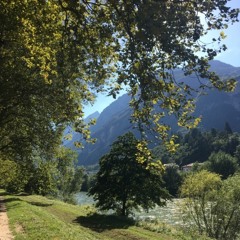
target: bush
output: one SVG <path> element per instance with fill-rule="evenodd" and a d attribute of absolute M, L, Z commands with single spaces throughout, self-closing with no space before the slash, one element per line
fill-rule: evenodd
<path fill-rule="evenodd" d="M 185 217 L 185 220 L 191 228 L 195 227 L 201 235 L 205 233 L 210 237 L 215 238 L 220 240 L 224 240 L 228 239 L 235 240 L 240 232 L 240 176 L 239 174 L 230 177 L 226 180 L 222 181 L 219 175 L 204 170 L 197 173 L 187 176 L 181 187 L 181 196 L 185 197 L 182 210 Z"/>

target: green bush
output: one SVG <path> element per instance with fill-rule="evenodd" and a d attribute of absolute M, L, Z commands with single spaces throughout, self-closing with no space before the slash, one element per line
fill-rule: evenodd
<path fill-rule="evenodd" d="M 184 219 L 190 228 L 195 227 L 201 235 L 206 233 L 209 237 L 221 240 L 229 239 L 233 240 L 237 239 L 240 229 L 240 175 L 238 174 L 228 178 L 227 180 L 221 180 L 219 175 L 204 170 L 193 174 L 189 175 L 184 181 L 181 187 L 181 196 L 185 197 L 182 209 L 183 213 Z"/>

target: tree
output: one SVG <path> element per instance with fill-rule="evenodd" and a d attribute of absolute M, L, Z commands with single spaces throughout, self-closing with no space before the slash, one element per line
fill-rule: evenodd
<path fill-rule="evenodd" d="M 191 123 L 191 113 L 194 108 L 194 94 L 196 90 L 186 83 L 176 83 L 172 69 L 183 69 L 182 75 L 197 74 L 200 89 L 210 85 L 219 89 L 234 90 L 235 80 L 223 81 L 214 73 L 208 70 L 208 60 L 212 60 L 219 52 L 226 50 L 226 46 L 221 44 L 219 48 L 208 48 L 209 44 L 201 44 L 200 38 L 213 29 L 221 30 L 226 28 L 229 23 L 237 21 L 238 10 L 227 7 L 227 0 L 217 0 L 205 2 L 194 1 L 186 2 L 181 0 L 173 1 L 142 1 L 138 0 L 120 1 L 115 0 L 97 1 L 44 0 L 42 1 L 32 0 L 24 2 L 11 0 L 0 2 L 0 16 L 1 20 L 0 33 L 0 127 L 0 149 L 1 153 L 13 158 L 30 155 L 35 151 L 47 152 L 59 143 L 60 134 L 66 124 L 74 124 L 77 131 L 89 140 L 89 132 L 83 121 L 83 107 L 84 103 L 93 101 L 95 92 L 103 90 L 105 84 L 109 82 L 109 94 L 115 97 L 124 83 L 130 87 L 130 93 L 133 98 L 131 104 L 135 110 L 132 118 L 138 122 L 141 130 L 143 125 L 152 123 L 149 119 L 152 115 L 156 128 L 162 139 L 166 139 L 169 126 L 163 124 L 162 119 L 166 112 L 172 114 L 176 112 L 179 119 L 178 125 L 190 127 L 195 126 L 199 122 L 198 118 Z M 211 41 L 218 43 L 225 37 L 224 31 Z M 162 110 L 160 114 L 154 113 L 153 105 L 158 105 Z M 201 13 L 207 19 L 207 29 L 200 18 Z M 208 79 L 210 84 L 201 82 L 201 78 Z M 200 51 L 206 55 L 200 57 Z"/>
<path fill-rule="evenodd" d="M 184 140 L 185 144 L 189 147 L 188 148 L 185 153 L 184 161 L 182 163 L 183 165 L 191 163 L 194 161 L 195 162 L 205 162 L 211 153 L 211 142 L 207 133 L 202 132 L 198 129 L 192 129 L 185 135 Z"/>
<path fill-rule="evenodd" d="M 17 170 L 17 164 L 15 162 L 8 160 L 4 160 L 0 159 L 0 186 L 1 188 L 5 188 L 15 177 Z"/>
<path fill-rule="evenodd" d="M 57 174 L 55 175 L 56 181 L 56 189 L 58 193 L 57 195 L 61 200 L 66 201 L 74 202 L 73 198 L 73 194 L 80 192 L 82 185 L 84 172 L 83 168 L 76 166 L 77 160 L 77 153 L 74 151 L 70 149 L 64 147 L 60 147 L 58 150 L 55 161 L 56 165 Z"/>
<path fill-rule="evenodd" d="M 169 164 L 165 167 L 165 171 L 163 175 L 163 180 L 165 184 L 164 184 L 166 188 L 172 196 L 176 197 L 178 193 L 179 188 L 182 182 L 182 176 L 180 175 L 179 166 L 175 164 Z"/>
<path fill-rule="evenodd" d="M 38 161 L 36 166 L 28 169 L 30 169 L 31 173 L 25 184 L 24 189 L 25 192 L 32 194 L 37 194 L 45 196 L 47 195 L 51 196 L 55 196 L 57 191 L 57 183 L 55 178 L 57 173 L 56 171 L 56 167 L 54 163 L 50 161 L 45 161 L 39 160 L 41 161 Z"/>
<path fill-rule="evenodd" d="M 150 151 L 148 157 L 144 156 L 139 156 L 139 147 L 140 143 L 131 132 L 119 137 L 112 145 L 110 152 L 102 157 L 100 160 L 100 169 L 96 177 L 96 183 L 90 190 L 89 194 L 92 195 L 97 202 L 96 206 L 103 210 L 113 209 L 119 214 L 125 216 L 129 214 L 132 209 L 136 209 L 140 206 L 147 210 L 155 206 L 156 204 L 161 206 L 165 204 L 166 200 L 169 199 L 169 195 L 163 187 L 163 183 L 162 178 L 163 168 L 160 162 L 155 164 L 150 162 L 148 158 L 150 158 Z"/>
<path fill-rule="evenodd" d="M 211 154 L 208 160 L 205 164 L 205 166 L 209 171 L 214 172 L 220 175 L 224 179 L 228 178 L 229 176 L 234 174 L 237 170 L 238 169 L 237 160 L 236 158 L 231 156 L 231 155 L 220 151 L 220 152 L 215 153 L 215 152 Z"/>
<path fill-rule="evenodd" d="M 220 132 L 213 140 L 213 144 L 212 142 L 213 148 L 213 149 L 215 152 L 222 151 L 227 153 L 231 155 L 234 155 L 235 152 L 237 147 L 240 143 L 240 137 L 238 133 L 230 133 L 226 134 L 226 130 L 225 132 Z"/>
<path fill-rule="evenodd" d="M 218 225 L 215 227 L 218 228 L 218 229 L 216 238 L 224 240 L 225 239 L 238 239 L 240 232 L 240 208 L 239 204 L 240 198 L 240 176 L 239 174 L 235 174 L 224 181 L 223 185 L 218 195 L 218 200 L 219 204 L 216 206 L 216 210 L 215 210 L 218 214 L 217 219 L 219 219 Z"/>
<path fill-rule="evenodd" d="M 25 191 L 31 177 L 35 172 L 35 167 L 30 164 L 26 164 L 25 162 L 21 163 L 22 164 L 16 163 L 15 174 L 12 176 L 11 181 L 6 184 L 5 187 L 6 190 L 11 193 L 18 193 L 23 192 Z M 12 172 L 10 170 L 7 174 L 11 176 Z"/>
<path fill-rule="evenodd" d="M 220 240 L 231 239 L 236 239 L 240 231 L 239 224 L 240 226 L 240 209 L 239 205 L 240 187 L 240 178 L 239 174 L 230 177 L 226 180 L 222 181 L 219 175 L 204 170 L 194 174 L 188 175 L 181 186 L 181 196 L 185 198 L 184 200 L 183 211 L 186 220 L 190 227 L 194 227 L 198 230 L 200 234 L 206 233 L 209 237 Z"/>
<path fill-rule="evenodd" d="M 91 174 L 91 175 L 86 173 L 83 177 L 83 181 L 81 191 L 86 192 L 88 192 L 90 189 L 91 188 L 94 186 L 95 182 L 96 175 L 95 174 Z"/>
<path fill-rule="evenodd" d="M 60 144 L 61 134 L 66 124 L 76 123 L 76 127 L 85 138 L 89 138 L 89 133 L 83 121 L 83 104 L 93 99 L 90 89 L 93 85 L 98 86 L 107 78 L 109 68 L 106 62 L 108 58 L 106 51 L 110 54 L 113 47 L 106 44 L 108 37 L 107 29 L 101 26 L 103 22 L 96 12 L 90 16 L 88 4 L 57 1 L 41 1 L 32 0 L 25 2 L 7 1 L 1 1 L 0 6 L 1 25 L 0 30 L 1 35 L 0 40 L 0 67 L 1 71 L 0 78 L 0 136 L 0 153 L 14 159 L 24 156 L 31 155 L 37 150 L 42 154 L 50 151 Z M 101 27 L 101 38 L 99 37 Z M 71 12 L 68 7 L 72 8 Z"/>

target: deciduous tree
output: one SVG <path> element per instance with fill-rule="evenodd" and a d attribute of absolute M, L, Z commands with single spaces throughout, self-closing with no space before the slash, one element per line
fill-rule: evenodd
<path fill-rule="evenodd" d="M 103 210 L 113 209 L 119 214 L 125 216 L 129 214 L 132 209 L 136 209 L 140 206 L 147 210 L 155 206 L 156 204 L 161 206 L 164 205 L 166 200 L 170 197 L 166 189 L 163 188 L 163 183 L 162 179 L 163 167 L 160 162 L 153 164 L 150 160 L 151 155 L 145 156 L 139 156 L 139 146 L 140 142 L 136 139 L 132 133 L 128 133 L 119 137 L 113 144 L 109 153 L 103 156 L 100 160 L 100 169 L 97 175 L 95 185 L 91 188 L 90 193 L 94 198 L 97 201 L 96 206 Z"/>

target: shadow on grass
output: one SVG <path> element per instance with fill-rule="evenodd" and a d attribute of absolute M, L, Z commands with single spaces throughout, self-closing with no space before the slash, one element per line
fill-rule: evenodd
<path fill-rule="evenodd" d="M 4 205 L 10 202 L 21 201 L 22 201 L 21 199 L 13 197 L 5 199 L 1 199 L 0 202 L 0 212 L 6 212 L 6 205 Z M 16 207 L 20 204 L 18 203 L 14 203 L 16 204 L 11 204 L 11 206 L 8 206 L 7 209 L 11 209 Z"/>
<path fill-rule="evenodd" d="M 117 229 L 126 229 L 131 226 L 135 225 L 135 221 L 126 217 L 120 217 L 113 215 L 108 215 L 92 214 L 94 215 L 84 216 L 79 216 L 72 222 L 80 224 L 81 226 L 86 227 L 94 231 L 98 232 L 102 232 L 106 230 Z"/>
<path fill-rule="evenodd" d="M 5 198 L 1 201 L 4 203 L 6 203 L 16 201 L 23 201 L 22 199 L 18 198 L 19 195 L 19 197 L 24 196 L 28 196 L 32 195 L 24 192 L 20 192 L 22 193 L 16 193 L 15 195 L 16 197 L 13 197 Z M 28 203 L 32 205 L 43 207 L 46 207 L 54 205 L 52 203 L 50 204 L 38 202 L 30 201 L 25 201 Z M 5 191 L 2 192 L 0 192 L 0 196 L 1 196 L 5 197 L 4 196 L 10 195 L 12 194 Z"/>
<path fill-rule="evenodd" d="M 37 206 L 44 207 L 52 206 L 54 204 L 52 203 L 48 203 L 50 204 L 46 203 L 36 202 L 32 201 L 28 201 L 29 204 Z"/>
<path fill-rule="evenodd" d="M 19 198 L 15 197 L 8 197 L 10 198 L 6 198 L 2 201 L 5 203 L 6 203 L 17 201 L 23 201 Z"/>
<path fill-rule="evenodd" d="M 0 191 L 0 196 L 14 195 L 17 196 L 29 196 L 30 194 L 24 192 L 18 193 L 13 193 L 5 191 Z"/>
<path fill-rule="evenodd" d="M 9 195 L 4 191 L 0 191 L 0 196 L 4 196 Z"/>

